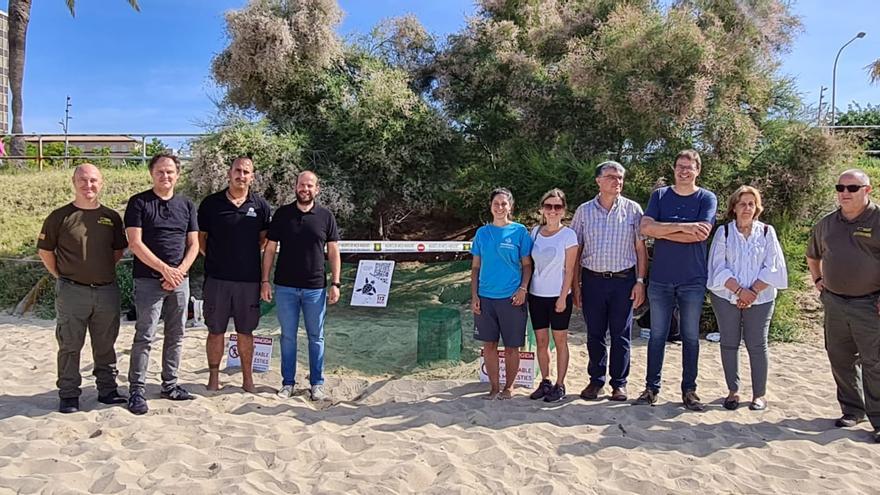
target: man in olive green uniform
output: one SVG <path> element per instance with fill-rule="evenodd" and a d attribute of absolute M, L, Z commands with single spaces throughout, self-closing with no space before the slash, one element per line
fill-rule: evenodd
<path fill-rule="evenodd" d="M 868 419 L 873 427 L 873 439 L 880 444 L 880 207 L 869 199 L 871 189 L 870 180 L 863 170 L 851 169 L 841 174 L 835 187 L 840 208 L 820 220 L 813 230 L 807 249 L 807 259 L 812 278 L 825 310 L 825 334 L 826 348 L 837 387 L 837 398 L 843 414 L 834 424 L 838 427 L 851 427 Z"/>
<path fill-rule="evenodd" d="M 114 347 L 120 324 L 120 293 L 116 282 L 115 267 L 127 244 L 120 215 L 115 211 L 100 204 L 98 197 L 103 184 L 101 172 L 93 164 L 82 164 L 76 168 L 73 177 L 75 198 L 73 202 L 55 210 L 45 220 L 38 239 L 38 253 L 46 268 L 56 279 L 56 305 L 58 353 L 57 357 L 60 412 L 70 413 L 79 411 L 79 397 L 81 393 L 80 356 L 87 330 L 90 335 L 94 362 L 94 372 L 100 403 L 121 404 L 127 401 L 117 390 L 116 354 Z"/>

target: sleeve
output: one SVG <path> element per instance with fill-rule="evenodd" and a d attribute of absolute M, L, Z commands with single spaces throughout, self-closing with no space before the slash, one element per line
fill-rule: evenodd
<path fill-rule="evenodd" d="M 766 241 L 765 257 L 763 261 L 757 277 L 760 280 L 777 289 L 784 289 L 788 288 L 788 284 L 787 269 L 782 248 L 777 236 L 774 228 L 768 225 L 768 229 Z"/>
<path fill-rule="evenodd" d="M 661 189 L 657 189 L 651 194 L 646 211 L 645 211 L 643 215 L 649 217 L 659 222 L 660 216 L 660 204 L 661 195 L 660 193 Z"/>
<path fill-rule="evenodd" d="M 326 242 L 336 242 L 340 240 L 340 237 L 338 233 L 337 222 L 336 224 L 335 216 L 330 212 L 328 221 L 326 237 Z"/>
<path fill-rule="evenodd" d="M 267 201 L 263 200 L 262 203 L 263 214 L 262 217 L 262 224 L 261 231 L 268 230 L 271 220 L 271 207 Z"/>
<path fill-rule="evenodd" d="M 823 222 L 821 221 L 813 227 L 806 249 L 806 256 L 813 259 L 822 259 L 823 252 L 822 233 L 822 228 Z"/>
<path fill-rule="evenodd" d="M 141 228 L 143 225 L 143 201 L 136 196 L 132 196 L 129 200 L 124 215 L 124 227 L 134 227 Z"/>
<path fill-rule="evenodd" d="M 725 283 L 731 277 L 736 278 L 732 269 L 728 266 L 727 245 L 727 241 L 723 226 L 716 230 L 711 246 L 708 262 L 708 269 L 707 288 L 711 291 L 716 292 L 726 290 Z"/>
<path fill-rule="evenodd" d="M 586 202 L 577 208 L 572 220 L 571 229 L 575 232 L 577 243 L 584 243 L 584 233 L 583 235 L 585 220 L 585 208 Z"/>
<path fill-rule="evenodd" d="M 283 207 L 278 209 L 273 217 L 272 217 L 268 227 L 267 239 L 271 241 L 276 242 L 281 240 L 283 225 L 282 226 L 284 209 Z"/>
<path fill-rule="evenodd" d="M 572 247 L 578 246 L 579 242 L 576 234 L 573 230 L 569 229 L 566 232 L 566 236 L 564 246 L 565 249 Z"/>
<path fill-rule="evenodd" d="M 203 199 L 200 204 L 197 211 L 197 219 L 199 230 L 210 234 L 210 226 L 208 216 L 208 205 L 210 196 Z"/>
<path fill-rule="evenodd" d="M 642 234 L 640 230 L 640 226 L 641 220 L 644 214 L 640 204 L 634 202 L 634 207 L 633 205 L 634 213 L 634 224 L 635 236 L 636 240 L 644 240 L 648 238 Z"/>
<path fill-rule="evenodd" d="M 704 194 L 702 196 L 700 209 L 701 217 L 695 221 L 706 222 L 714 225 L 716 221 L 717 205 L 717 198 L 713 192 L 703 189 Z"/>
<path fill-rule="evenodd" d="M 481 256 L 481 234 L 482 228 L 479 228 L 476 233 L 471 245 L 471 255 L 476 256 Z"/>
<path fill-rule="evenodd" d="M 125 249 L 128 245 L 121 216 L 115 210 L 109 210 L 108 214 L 111 218 L 113 223 L 113 243 L 112 248 L 115 250 L 120 250 Z"/>
<path fill-rule="evenodd" d="M 529 232 L 524 226 L 521 230 L 522 243 L 521 241 L 520 246 L 520 258 L 530 256 L 532 249 L 533 243 L 531 235 L 529 235 Z"/>
<path fill-rule="evenodd" d="M 189 212 L 189 220 L 187 230 L 187 232 L 199 232 L 198 214 L 195 205 L 191 200 L 187 200 Z"/>
<path fill-rule="evenodd" d="M 56 209 L 44 221 L 38 236 L 37 245 L 38 248 L 46 251 L 54 251 L 57 245 L 60 222 L 59 216 Z"/>

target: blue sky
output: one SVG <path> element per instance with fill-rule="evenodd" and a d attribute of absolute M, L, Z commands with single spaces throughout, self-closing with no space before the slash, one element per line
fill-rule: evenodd
<path fill-rule="evenodd" d="M 34 1 L 29 31 L 25 79 L 25 103 L 24 122 L 26 132 L 59 133 L 66 95 L 72 98 L 70 133 L 200 132 L 203 124 L 215 114 L 214 101 L 223 94 L 210 82 L 210 59 L 226 45 L 223 12 L 243 6 L 246 0 L 141 0 L 141 13 L 134 12 L 124 0 L 78 0 L 76 19 L 70 16 L 62 0 Z M 827 86 L 826 97 L 830 99 L 831 76 L 834 57 L 840 46 L 861 30 L 868 35 L 845 48 L 837 68 L 837 108 L 845 109 L 848 102 L 880 104 L 880 85 L 870 85 L 864 67 L 880 55 L 880 27 L 877 23 L 877 0 L 803 0 L 793 5 L 805 27 L 790 52 L 784 56 L 782 71 L 794 77 L 807 102 L 816 104 L 820 85 Z M 474 8 L 472 0 L 343 0 L 339 2 L 346 14 L 341 29 L 344 34 L 367 31 L 381 19 L 413 12 L 430 31 L 444 36 L 460 29 Z"/>

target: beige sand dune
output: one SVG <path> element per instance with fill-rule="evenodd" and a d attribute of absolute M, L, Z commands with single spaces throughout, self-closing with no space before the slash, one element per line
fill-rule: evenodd
<path fill-rule="evenodd" d="M 877 493 L 880 482 L 880 445 L 871 443 L 867 425 L 847 431 L 831 427 L 839 413 L 825 353 L 818 344 L 773 345 L 767 412 L 725 411 L 719 403 L 724 391 L 717 344 L 702 342 L 699 393 L 711 406 L 706 413 L 686 412 L 678 402 L 680 348 L 669 347 L 660 405 L 649 407 L 601 401 L 586 403 L 575 396 L 585 383 L 586 356 L 582 334 L 573 335 L 574 349 L 566 402 L 551 404 L 527 400 L 525 389 L 512 401 L 486 401 L 479 398 L 485 387 L 475 382 L 476 365 L 471 363 L 445 369 L 447 380 L 437 380 L 441 369 L 403 379 L 338 372 L 327 379 L 333 402 L 314 404 L 304 394 L 282 402 L 273 395 L 280 381 L 277 361 L 272 372 L 258 375 L 258 394 L 241 394 L 238 375 L 224 376 L 225 388 L 213 394 L 205 391 L 204 329 L 188 332 L 180 378 L 199 398 L 181 404 L 158 399 L 158 352 L 153 352 L 148 395 L 151 411 L 144 417 L 131 416 L 124 408 L 97 404 L 92 378 L 85 378 L 81 412 L 65 416 L 56 412 L 54 329 L 51 322 L 2 318 L 0 328 L 0 493 L 103 493 L 156 492 L 195 495 L 203 493 L 489 493 L 755 493 Z M 637 395 L 645 372 L 645 340 L 636 340 L 629 394 Z M 125 324 L 117 346 L 123 376 L 127 371 L 132 325 Z M 91 372 L 88 346 L 84 353 L 84 375 Z M 744 372 L 747 399 L 748 374 Z"/>

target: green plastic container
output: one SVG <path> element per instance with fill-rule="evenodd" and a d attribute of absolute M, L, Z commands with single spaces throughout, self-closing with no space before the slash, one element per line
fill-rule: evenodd
<path fill-rule="evenodd" d="M 420 310 L 418 314 L 417 363 L 421 365 L 436 361 L 460 361 L 462 342 L 462 330 L 460 312 L 453 308 L 440 307 Z"/>

